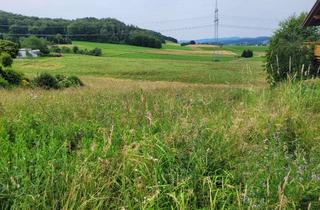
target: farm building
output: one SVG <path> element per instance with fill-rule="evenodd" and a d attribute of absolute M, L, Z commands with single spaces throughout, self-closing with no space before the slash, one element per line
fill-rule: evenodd
<path fill-rule="evenodd" d="M 30 58 L 30 57 L 32 58 L 39 57 L 40 53 L 40 50 L 35 50 L 23 48 L 24 49 L 20 49 L 18 54 L 18 58 Z"/>
<path fill-rule="evenodd" d="M 303 27 L 309 27 L 316 26 L 320 26 L 320 0 L 317 0 L 317 1 L 314 6 L 311 10 L 304 22 L 303 25 Z M 319 42 L 317 43 L 316 44 L 315 51 L 315 55 L 319 61 L 320 59 L 320 42 Z"/>

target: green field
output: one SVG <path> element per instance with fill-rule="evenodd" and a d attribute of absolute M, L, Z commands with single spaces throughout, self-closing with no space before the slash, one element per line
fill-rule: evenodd
<path fill-rule="evenodd" d="M 235 56 L 220 56 L 222 61 L 213 63 L 212 53 L 205 50 L 195 50 L 189 47 L 182 47 L 174 45 L 165 45 L 164 50 L 153 49 L 123 45 L 93 43 L 85 42 L 74 42 L 74 44 L 82 48 L 92 49 L 97 46 L 103 50 L 103 56 L 99 57 L 70 55 L 66 55 L 61 58 L 45 58 L 30 60 L 21 60 L 16 62 L 14 68 L 28 75 L 34 75 L 40 72 L 46 72 L 72 74 L 83 76 L 105 76 L 119 78 L 159 81 L 175 81 L 191 83 L 220 84 L 258 84 L 265 83 L 265 75 L 263 68 L 262 58 L 258 57 L 246 60 L 238 58 Z"/>
<path fill-rule="evenodd" d="M 59 58 L 41 58 L 29 60 L 15 60 L 13 68 L 33 77 L 42 72 L 77 75 L 84 81 L 86 87 L 47 91 L 38 89 L 17 88 L 10 90 L 0 90 L 0 209 L 214 209 L 320 209 L 320 80 L 297 83 L 287 83 L 271 88 L 267 85 L 263 64 L 264 48 L 254 47 L 255 57 L 251 59 L 239 59 L 239 55 L 246 47 L 226 46 L 218 51 L 224 51 L 220 62 L 212 62 L 212 54 L 208 46 L 185 47 L 169 44 L 162 49 L 150 49 L 121 45 L 75 42 L 81 48 L 103 48 L 103 57 L 75 55 L 65 55 Z"/>

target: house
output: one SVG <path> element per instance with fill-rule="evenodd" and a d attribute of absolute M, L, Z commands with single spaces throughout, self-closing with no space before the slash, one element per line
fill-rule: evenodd
<path fill-rule="evenodd" d="M 318 26 L 320 25 L 320 0 L 317 0 L 317 1 L 312 9 L 305 20 L 303 24 L 303 27 Z"/>
<path fill-rule="evenodd" d="M 17 58 L 35 58 L 40 56 L 40 50 L 33 50 L 28 48 L 24 48 L 19 50 Z"/>
<path fill-rule="evenodd" d="M 315 4 L 309 13 L 303 24 L 303 28 L 315 26 L 320 26 L 320 0 L 317 0 Z M 320 61 L 320 42 L 317 42 L 315 48 L 315 56 L 316 56 L 318 61 Z"/>

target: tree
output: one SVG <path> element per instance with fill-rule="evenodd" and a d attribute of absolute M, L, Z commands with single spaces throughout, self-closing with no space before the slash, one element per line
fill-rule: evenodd
<path fill-rule="evenodd" d="M 28 34 L 29 30 L 28 32 L 28 26 L 26 25 L 15 24 L 11 26 L 10 27 L 9 31 L 12 36 L 16 37 L 21 35 L 25 36 L 24 35 Z"/>
<path fill-rule="evenodd" d="M 142 29 L 132 25 L 128 25 L 118 20 L 110 18 L 96 19 L 98 18 L 85 18 L 73 20 L 43 18 L 31 17 L 13 14 L 0 11 L 0 25 L 4 25 L 0 29 L 0 33 L 7 35 L 14 39 L 26 36 L 26 34 L 33 34 L 42 37 L 46 36 L 48 41 L 58 44 L 65 44 L 70 43 L 70 39 L 75 40 L 91 41 L 96 42 L 119 43 L 126 43 L 130 35 L 134 32 L 140 32 L 152 37 L 163 43 L 167 40 L 178 42 L 174 38 L 165 36 L 159 33 L 149 30 Z M 7 26 L 10 25 L 10 28 Z"/>
<path fill-rule="evenodd" d="M 49 54 L 50 52 L 47 45 L 49 45 L 48 44 L 47 40 L 43 39 L 44 38 L 39 38 L 33 35 L 26 38 L 20 38 L 21 46 L 25 48 L 30 48 L 35 50 L 36 49 L 40 50 L 42 54 Z"/>
<path fill-rule="evenodd" d="M 246 58 L 252 58 L 253 56 L 253 52 L 252 51 L 248 49 L 249 50 L 244 50 L 242 53 L 241 57 Z"/>
<path fill-rule="evenodd" d="M 190 40 L 190 45 L 195 45 L 196 43 L 193 39 L 191 42 Z"/>
<path fill-rule="evenodd" d="M 19 49 L 18 45 L 15 43 L 10 41 L 4 40 L 0 40 L 0 53 L 7 53 L 13 58 L 14 58 L 18 55 Z"/>
<path fill-rule="evenodd" d="M 9 30 L 9 22 L 7 17 L 0 17 L 0 33 L 7 33 Z"/>
<path fill-rule="evenodd" d="M 1 54 L 1 64 L 5 67 L 10 67 L 12 65 L 13 61 L 12 56 L 5 52 Z"/>
<path fill-rule="evenodd" d="M 153 36 L 146 33 L 140 32 L 134 32 L 132 33 L 131 33 L 127 41 L 128 44 L 145 47 L 156 48 L 161 48 L 162 46 L 162 41 Z"/>
<path fill-rule="evenodd" d="M 54 43 L 55 44 L 71 44 L 71 40 L 67 37 L 64 37 L 64 36 L 60 34 L 57 34 L 53 37 L 49 37 L 48 39 L 49 41 Z"/>
<path fill-rule="evenodd" d="M 313 41 L 314 42 L 320 39 L 320 33 L 318 27 L 304 28 L 300 27 L 307 16 L 304 12 L 298 16 L 292 16 L 280 23 L 280 28 L 275 32 L 271 38 L 267 54 L 266 68 L 268 75 L 268 82 L 273 85 L 278 82 L 285 80 L 290 76 L 291 78 L 304 79 L 312 76 L 316 76 L 318 68 L 318 66 L 315 61 Z"/>

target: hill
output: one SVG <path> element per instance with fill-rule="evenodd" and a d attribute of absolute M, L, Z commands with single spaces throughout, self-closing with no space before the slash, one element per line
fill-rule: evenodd
<path fill-rule="evenodd" d="M 248 38 L 234 37 L 221 38 L 219 39 L 219 43 L 227 45 L 233 44 L 234 45 L 264 45 L 268 43 L 269 41 L 269 37 L 265 36 L 261 36 L 261 37 Z M 200 44 L 215 43 L 215 39 L 214 38 L 210 38 L 208 39 L 204 39 L 196 40 L 196 42 Z"/>
<path fill-rule="evenodd" d="M 256 57 L 244 61 L 239 58 L 243 50 L 240 46 L 229 46 L 217 50 L 219 62 L 212 66 L 212 48 L 199 46 L 200 47 L 190 46 L 184 47 L 174 44 L 164 44 L 162 49 L 155 49 L 126 45 L 75 41 L 72 43 L 82 49 L 86 49 L 90 50 L 96 48 L 102 49 L 102 57 L 85 56 L 70 54 L 64 54 L 62 58 L 47 58 L 19 60 L 15 62 L 14 68 L 22 72 L 31 77 L 39 73 L 46 72 L 50 72 L 56 74 L 62 74 L 82 76 L 105 76 L 114 78 L 159 81 L 171 81 L 191 83 L 216 84 L 228 84 L 232 83 L 239 84 L 254 84 L 259 83 L 266 77 L 261 68 L 261 62 L 262 58 L 259 53 L 261 49 L 257 47 L 252 47 Z M 248 65 L 257 70 L 253 72 L 246 70 Z M 72 47 L 67 45 L 62 45 L 65 46 Z"/>
<path fill-rule="evenodd" d="M 99 19 L 90 17 L 72 20 L 31 17 L 0 11 L 0 33 L 12 39 L 15 39 L 23 36 L 32 35 L 36 35 L 40 37 L 45 37 L 52 41 L 58 36 L 62 42 L 70 42 L 69 39 L 73 40 L 86 41 L 116 43 L 127 43 L 130 38 L 130 35 L 139 33 L 154 37 L 164 42 L 167 40 L 174 42 L 178 41 L 172 37 L 168 37 L 154 31 L 139 28 L 135 26 L 126 24 L 116 19 L 108 18 Z"/>

